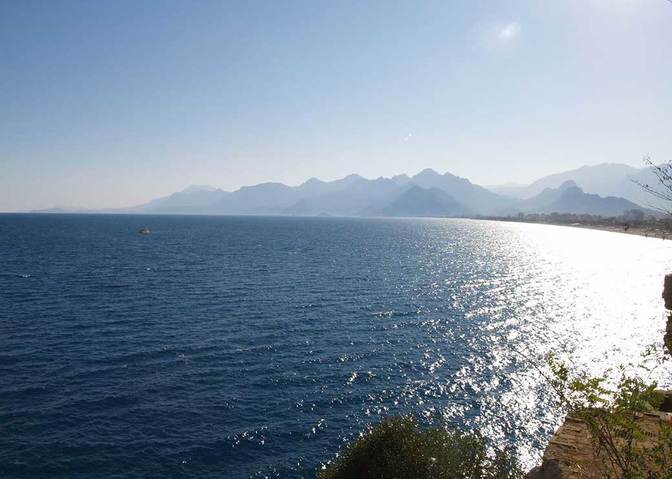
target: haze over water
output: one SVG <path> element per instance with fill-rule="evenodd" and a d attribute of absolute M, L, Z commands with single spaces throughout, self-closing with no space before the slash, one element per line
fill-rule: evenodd
<path fill-rule="evenodd" d="M 562 416 L 536 369 L 553 350 L 596 372 L 638 357 L 647 344 L 661 342 L 664 321 L 660 294 L 663 276 L 672 264 L 672 243 L 663 240 L 565 227 L 468 220 L 0 215 L 0 425 L 0 475 L 11 477 L 313 477 L 318 466 L 367 424 L 391 414 L 413 412 L 435 424 L 476 428 L 506 444 L 515 444 L 525 464 L 534 463 Z M 137 233 L 145 224 L 153 231 L 147 237 Z"/>

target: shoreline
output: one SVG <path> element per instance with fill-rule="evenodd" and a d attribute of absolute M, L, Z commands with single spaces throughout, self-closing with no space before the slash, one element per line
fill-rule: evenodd
<path fill-rule="evenodd" d="M 639 227 L 631 227 L 627 230 L 621 228 L 597 225 L 564 225 L 576 228 L 591 229 L 604 231 L 625 234 L 647 237 L 647 238 L 660 239 L 664 240 L 672 238 L 672 233 L 665 231 L 656 229 Z"/>
<path fill-rule="evenodd" d="M 601 225 L 597 224 L 575 223 L 546 222 L 542 221 L 521 221 L 514 218 L 481 218 L 493 221 L 516 223 L 533 224 L 547 225 L 568 227 L 580 229 L 589 229 L 615 233 L 625 234 L 645 237 L 655 239 L 672 239 L 672 232 L 658 228 L 643 226 L 629 226 L 626 230 L 623 226 Z"/>

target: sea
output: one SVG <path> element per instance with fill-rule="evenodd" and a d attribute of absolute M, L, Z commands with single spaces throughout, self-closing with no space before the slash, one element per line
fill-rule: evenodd
<path fill-rule="evenodd" d="M 525 467 L 534 465 L 564 414 L 544 374 L 547 354 L 554 353 L 576 369 L 597 373 L 637 360 L 649 344 L 661 344 L 665 320 L 661 294 L 664 274 L 672 271 L 672 241 L 562 226 L 454 219 L 412 219 L 0 214 L 0 478 L 311 478 L 367 426 L 395 414 L 414 414 L 421 424 L 478 431 L 498 446 L 512 449 Z M 661 371 L 655 379 L 670 386 L 672 378 Z"/>

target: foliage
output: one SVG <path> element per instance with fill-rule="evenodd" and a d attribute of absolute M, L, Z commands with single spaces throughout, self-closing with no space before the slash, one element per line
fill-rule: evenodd
<path fill-rule="evenodd" d="M 654 163 L 648 155 L 644 159 L 645 164 L 647 165 L 655 177 L 658 185 L 652 185 L 635 181 L 635 183 L 648 193 L 654 197 L 663 200 L 667 203 L 672 203 L 672 162 L 663 163 L 658 165 Z M 672 214 L 671 210 L 667 209 L 655 208 L 668 214 Z"/>
<path fill-rule="evenodd" d="M 481 436 L 469 433 L 453 432 L 440 428 L 420 430 L 412 417 L 405 416 L 390 418 L 369 429 L 343 451 L 342 455 L 338 457 L 319 474 L 320 479 L 423 479 L 427 478 L 448 479 L 507 479 L 522 478 L 522 474 L 516 463 L 506 451 L 500 451 L 490 454 L 486 443 Z"/>
<path fill-rule="evenodd" d="M 645 354 L 645 360 L 632 371 L 631 366 L 618 368 L 618 380 L 610 382 L 607 375 L 594 377 L 584 373 L 572 374 L 567 366 L 552 356 L 548 359 L 552 374 L 550 382 L 570 415 L 585 422 L 592 435 L 595 457 L 600 458 L 604 469 L 605 479 L 672 479 L 672 423 L 647 414 L 659 407 L 664 397 L 657 389 L 657 383 L 643 380 L 640 373 L 650 373 L 653 369 L 651 362 L 659 364 L 666 358 L 651 349 Z"/>

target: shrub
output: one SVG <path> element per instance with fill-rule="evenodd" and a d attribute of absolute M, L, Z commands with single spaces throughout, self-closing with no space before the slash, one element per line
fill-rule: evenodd
<path fill-rule="evenodd" d="M 443 479 L 505 479 L 522 478 L 522 473 L 513 459 L 503 450 L 489 454 L 487 444 L 481 436 L 470 433 L 453 432 L 438 428 L 421 430 L 411 416 L 390 418 L 369 429 L 358 439 L 353 442 L 330 464 L 318 475 L 322 479 L 426 479 L 432 478 Z"/>
<path fill-rule="evenodd" d="M 549 362 L 552 373 L 551 384 L 557 393 L 560 401 L 570 415 L 585 422 L 591 433 L 595 455 L 600 461 L 604 479 L 672 479 L 672 424 L 662 419 L 646 415 L 660 406 L 663 396 L 657 389 L 657 383 L 643 380 L 637 374 L 630 372 L 623 366 L 619 368 L 620 375 L 613 385 L 609 384 L 607 375 L 596 377 L 583 373 L 572 373 L 565 364 L 550 355 Z M 645 355 L 641 364 L 636 365 L 636 369 L 649 373 L 653 370 L 648 363 L 659 364 L 667 359 L 654 349 L 650 349 Z"/>

